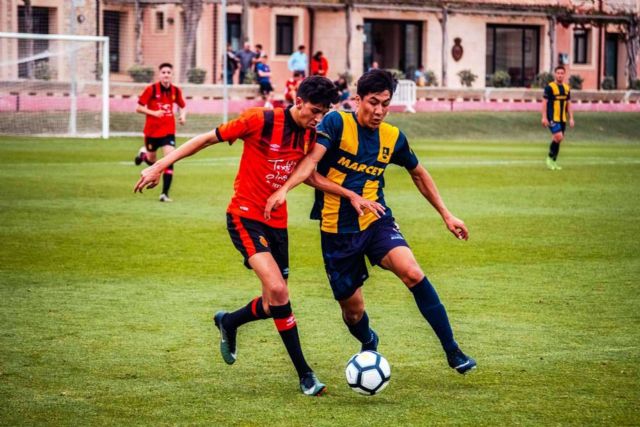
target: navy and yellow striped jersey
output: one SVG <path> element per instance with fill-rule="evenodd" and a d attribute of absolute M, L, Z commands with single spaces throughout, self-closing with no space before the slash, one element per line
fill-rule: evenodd
<path fill-rule="evenodd" d="M 544 97 L 547 101 L 547 120 L 557 123 L 567 123 L 567 105 L 570 100 L 570 86 L 567 84 L 559 84 L 552 82 L 544 88 Z"/>
<path fill-rule="evenodd" d="M 321 144 L 327 148 L 327 152 L 318 164 L 317 171 L 332 181 L 370 200 L 374 200 L 386 207 L 383 190 L 384 186 L 384 171 L 390 162 L 411 170 L 418 166 L 418 160 L 411 149 L 405 136 L 398 128 L 383 122 L 379 128 L 375 130 L 360 126 L 357 122 L 355 113 L 334 111 L 326 115 L 318 127 L 317 143 Z M 332 194 L 316 191 L 315 202 L 310 218 L 321 220 L 321 230 L 330 233 L 355 233 L 366 229 L 378 218 L 370 211 L 359 217 L 348 200 Z M 384 216 L 391 216 L 391 210 L 387 208 Z"/>

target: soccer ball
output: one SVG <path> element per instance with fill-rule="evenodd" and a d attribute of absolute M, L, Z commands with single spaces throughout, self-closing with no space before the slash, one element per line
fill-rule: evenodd
<path fill-rule="evenodd" d="M 388 384 L 391 372 L 389 363 L 382 355 L 374 351 L 363 351 L 352 356 L 348 362 L 345 370 L 347 382 L 352 389 L 359 393 L 367 395 L 375 395 L 384 389 Z"/>

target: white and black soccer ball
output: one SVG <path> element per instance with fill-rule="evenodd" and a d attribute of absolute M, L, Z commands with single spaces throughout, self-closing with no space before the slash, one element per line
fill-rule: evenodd
<path fill-rule="evenodd" d="M 374 395 L 380 392 L 387 386 L 390 379 L 391 370 L 388 362 L 380 353 L 373 351 L 363 351 L 352 356 L 348 362 L 345 370 L 347 382 L 353 391 L 367 395 Z"/>

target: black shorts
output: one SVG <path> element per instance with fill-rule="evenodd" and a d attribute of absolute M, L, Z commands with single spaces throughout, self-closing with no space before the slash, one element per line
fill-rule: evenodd
<path fill-rule="evenodd" d="M 260 87 L 260 93 L 263 95 L 267 95 L 270 93 L 274 90 L 270 82 L 261 82 L 263 83 L 259 83 Z"/>
<path fill-rule="evenodd" d="M 166 145 L 171 145 L 169 146 L 175 147 L 175 135 L 173 134 L 172 134 L 157 138 L 153 137 L 149 137 L 145 136 L 145 146 L 148 151 L 153 152 L 157 151 L 157 149 Z"/>
<path fill-rule="evenodd" d="M 227 213 L 227 228 L 233 244 L 244 257 L 244 263 L 247 268 L 252 269 L 248 261 L 251 256 L 261 252 L 270 252 L 279 267 L 283 277 L 287 280 L 289 273 L 288 234 L 287 229 L 273 228 L 261 222 L 241 217 L 233 214 Z"/>
<path fill-rule="evenodd" d="M 335 300 L 343 300 L 353 295 L 369 276 L 365 260 L 365 255 L 372 265 L 380 265 L 381 260 L 394 248 L 400 246 L 409 247 L 393 217 L 384 217 L 371 224 L 366 230 L 356 233 L 345 233 L 341 234 L 321 232 L 321 243 L 326 272 L 334 295 Z"/>

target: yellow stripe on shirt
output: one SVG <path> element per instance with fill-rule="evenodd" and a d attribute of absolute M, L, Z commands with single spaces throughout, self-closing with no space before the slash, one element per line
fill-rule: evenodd
<path fill-rule="evenodd" d="M 354 119 L 352 113 L 342 112 L 338 112 L 342 118 L 343 122 L 343 128 L 342 135 L 340 143 L 340 149 L 349 153 L 355 156 L 358 152 L 358 133 L 357 124 Z"/>
<path fill-rule="evenodd" d="M 380 147 L 377 160 L 383 163 L 389 163 L 395 147 L 399 134 L 399 129 L 396 127 L 389 124 L 383 122 L 379 129 L 379 133 Z"/>
<path fill-rule="evenodd" d="M 326 232 L 337 233 L 338 231 L 338 224 L 340 205 L 340 196 L 326 192 L 325 191 L 322 211 L 321 230 Z M 326 176 L 331 181 L 341 186 L 346 177 L 346 173 L 339 172 L 338 169 L 330 168 Z"/>
<path fill-rule="evenodd" d="M 363 188 L 362 197 L 368 200 L 376 201 L 378 198 L 379 181 L 375 181 L 367 180 Z M 360 231 L 366 230 L 369 226 L 372 223 L 378 219 L 374 213 L 369 211 L 364 214 L 365 215 L 359 217 L 358 219 Z"/>

